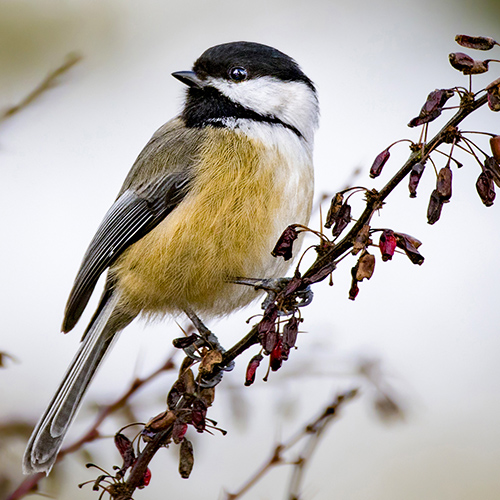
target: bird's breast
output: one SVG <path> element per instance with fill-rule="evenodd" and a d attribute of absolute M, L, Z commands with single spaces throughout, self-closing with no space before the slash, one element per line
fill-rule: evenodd
<path fill-rule="evenodd" d="M 206 133 L 200 156 L 194 167 L 194 179 L 186 197 L 158 226 L 127 250 L 111 270 L 129 305 L 150 315 L 174 313 L 188 307 L 203 315 L 221 315 L 243 306 L 255 298 L 256 294 L 252 288 L 227 283 L 231 278 L 240 277 L 256 278 L 277 277 L 284 274 L 289 265 L 281 258 L 272 257 L 271 252 L 282 231 L 291 223 L 307 224 L 311 209 L 313 189 L 312 161 L 308 152 L 301 144 L 301 140 L 288 130 L 283 129 L 283 137 L 277 141 L 249 137 L 241 131 L 210 127 Z"/>

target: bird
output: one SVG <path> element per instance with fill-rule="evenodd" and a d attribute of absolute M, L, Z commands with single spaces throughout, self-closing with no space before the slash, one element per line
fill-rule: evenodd
<path fill-rule="evenodd" d="M 138 316 L 151 320 L 160 319 L 167 315 L 210 318 L 222 317 L 251 303 L 262 293 L 237 283 L 238 278 L 277 278 L 285 275 L 290 263 L 270 255 L 284 228 L 291 224 L 307 224 L 310 218 L 314 187 L 313 154 L 314 136 L 319 121 L 319 107 L 316 87 L 293 58 L 272 47 L 255 42 L 237 41 L 213 46 L 202 53 L 189 71 L 176 71 L 171 75 L 186 85 L 184 104 L 180 113 L 157 130 L 138 156 L 111 207 L 105 215 L 85 253 L 66 305 L 62 329 L 66 333 L 75 327 L 88 303 L 100 276 L 107 271 L 104 289 L 96 310 L 85 331 L 79 348 L 50 403 L 32 433 L 23 458 L 23 473 L 51 472 L 66 433 L 99 366 L 121 331 Z"/>

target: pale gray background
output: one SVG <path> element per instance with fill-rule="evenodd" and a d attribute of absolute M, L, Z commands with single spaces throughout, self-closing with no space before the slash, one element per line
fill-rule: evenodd
<path fill-rule="evenodd" d="M 188 1 L 4 1 L 0 2 L 0 107 L 19 101 L 72 49 L 86 57 L 58 86 L 16 117 L 0 126 L 0 205 L 3 233 L 0 255 L 2 266 L 0 349 L 15 355 L 19 362 L 0 371 L 1 419 L 34 419 L 40 414 L 76 349 L 83 323 L 67 337 L 58 333 L 65 301 L 83 252 L 135 158 L 154 130 L 180 110 L 183 88 L 169 73 L 189 68 L 198 55 L 211 45 L 234 40 L 252 40 L 272 45 L 294 57 L 318 86 L 322 115 L 316 148 L 317 194 L 343 186 L 355 166 L 365 169 L 357 182 L 379 188 L 407 155 L 406 145 L 397 146 L 381 180 L 368 181 L 367 170 L 375 155 L 392 141 L 404 137 L 418 138 L 418 132 L 406 127 L 432 89 L 468 83 L 447 64 L 447 53 L 459 50 L 453 41 L 456 33 L 484 34 L 500 38 L 499 8 L 494 1 L 408 1 L 394 0 L 346 2 L 321 0 Z M 378 421 L 369 406 L 369 393 L 350 405 L 322 443 L 305 482 L 305 498 L 318 500 L 491 499 L 500 498 L 500 410 L 498 354 L 500 350 L 498 284 L 499 206 L 484 208 L 474 190 L 479 168 L 472 159 L 454 177 L 454 197 L 435 226 L 426 224 L 427 195 L 436 181 L 429 167 L 415 200 L 410 200 L 403 185 L 373 224 L 413 234 L 423 241 L 424 266 L 416 267 L 401 255 L 388 264 L 379 259 L 371 282 L 363 283 L 357 301 L 347 301 L 350 265 L 346 262 L 335 275 L 335 287 L 316 286 L 316 299 L 306 312 L 298 351 L 266 385 L 259 380 L 250 390 L 241 388 L 246 357 L 226 380 L 209 415 L 230 431 L 227 437 L 203 435 L 195 441 L 196 464 L 190 481 L 181 480 L 176 470 L 176 449 L 159 453 L 152 465 L 153 483 L 136 498 L 218 498 L 221 488 L 236 489 L 265 458 L 277 438 L 286 437 L 338 391 L 357 384 L 344 375 L 358 356 L 378 356 L 409 411 L 406 421 L 389 427 Z M 134 373 L 146 374 L 164 358 L 178 329 L 173 322 L 144 327 L 139 321 L 126 330 L 93 386 L 87 401 L 108 402 L 122 391 Z M 172 374 L 134 400 L 138 417 L 144 420 L 161 410 Z M 80 491 L 75 484 L 96 476 L 70 457 L 65 474 L 69 481 L 56 498 L 94 498 L 90 488 Z M 257 305 L 213 326 L 228 346 L 246 331 L 245 319 L 260 310 Z M 283 468 L 275 471 L 246 498 L 281 499 L 289 469 Z M 500 131 L 499 115 L 483 110 L 463 128 Z M 22 443 L 0 455 L 3 471 L 18 472 Z M 238 387 L 246 402 L 245 418 L 233 418 L 228 387 Z M 110 440 L 89 450 L 107 449 L 97 458 L 107 468 L 119 460 Z M 82 411 L 73 436 L 84 429 L 95 409 Z M 477 90 L 499 75 L 498 64 L 475 84 Z M 119 424 L 113 422 L 106 430 L 113 432 Z M 310 224 L 318 229 L 317 213 Z"/>

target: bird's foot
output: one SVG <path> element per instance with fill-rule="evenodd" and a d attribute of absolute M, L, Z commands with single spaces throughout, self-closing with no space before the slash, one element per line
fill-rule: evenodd
<path fill-rule="evenodd" d="M 266 291 L 267 295 L 261 306 L 265 310 L 270 304 L 274 303 L 278 294 L 285 289 L 288 284 L 293 278 L 269 278 L 265 279 L 243 278 L 236 278 L 230 281 L 235 284 L 240 284 L 254 287 L 257 290 L 262 290 Z M 292 303 L 286 304 L 285 309 L 280 310 L 279 315 L 287 315 L 293 310 L 298 307 L 304 307 L 310 304 L 313 299 L 313 293 L 310 287 L 308 285 L 305 289 L 294 292 L 292 299 L 293 299 Z"/>
<path fill-rule="evenodd" d="M 213 387 L 222 381 L 224 371 L 231 371 L 235 365 L 233 360 L 225 367 L 218 370 L 212 375 L 213 370 L 218 363 L 219 360 L 222 361 L 222 357 L 225 352 L 214 333 L 206 327 L 199 317 L 191 310 L 186 309 L 184 311 L 194 326 L 198 331 L 199 335 L 191 344 L 183 348 L 185 355 L 192 359 L 200 362 L 199 381 L 201 387 Z M 204 347 L 209 348 L 209 355 L 202 356 L 200 350 Z"/>

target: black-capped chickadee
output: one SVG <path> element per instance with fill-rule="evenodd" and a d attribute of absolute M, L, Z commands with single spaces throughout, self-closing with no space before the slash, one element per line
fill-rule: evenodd
<path fill-rule="evenodd" d="M 100 275 L 109 267 L 105 288 L 96 312 L 86 330 L 80 347 L 54 396 L 32 434 L 24 456 L 24 473 L 49 472 L 54 464 L 65 434 L 97 369 L 118 333 L 140 314 L 150 318 L 195 311 L 203 317 L 224 315 L 250 303 L 259 294 L 251 287 L 230 283 L 233 278 L 276 278 L 284 275 L 289 265 L 283 259 L 270 256 L 272 249 L 284 229 L 292 223 L 308 224 L 313 194 L 313 138 L 318 120 L 318 103 L 315 87 L 293 59 L 271 47 L 251 42 L 233 42 L 212 47 L 203 53 L 190 71 L 177 72 L 172 75 L 188 86 L 185 104 L 181 114 L 164 125 L 156 132 L 137 158 L 114 203 L 105 216 L 85 255 L 68 300 L 62 330 L 67 333 L 75 326 L 87 304 Z"/>

